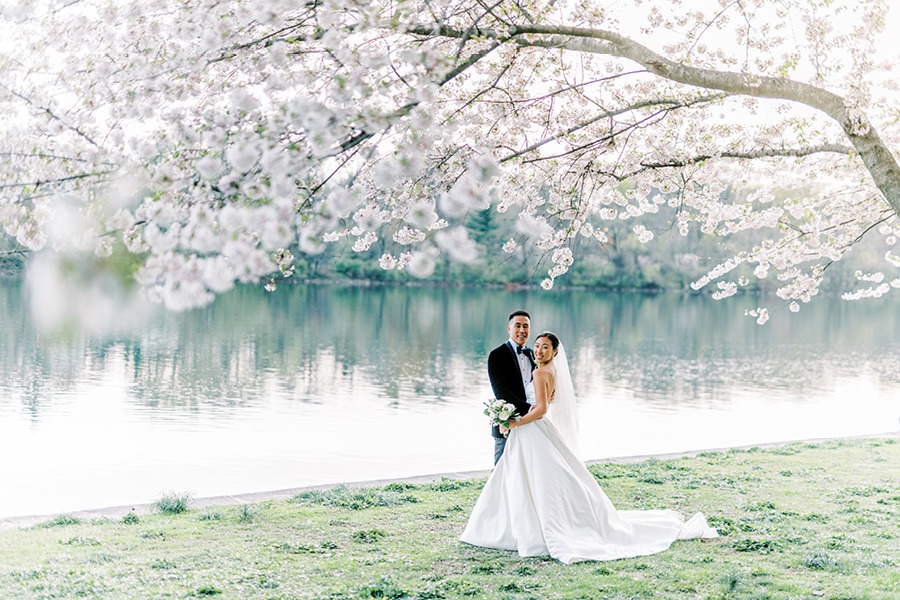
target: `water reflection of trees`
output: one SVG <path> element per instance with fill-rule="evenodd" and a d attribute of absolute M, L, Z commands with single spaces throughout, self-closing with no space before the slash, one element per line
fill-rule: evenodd
<path fill-rule="evenodd" d="M 779 315 L 764 327 L 743 316 L 744 310 L 775 302 L 755 296 L 739 297 L 721 303 L 705 297 L 669 294 L 597 294 L 575 292 L 550 295 L 531 293 L 526 302 L 534 317 L 536 330 L 549 328 L 559 333 L 567 348 L 579 396 L 592 396 L 600 381 L 632 390 L 637 400 L 658 405 L 704 402 L 717 403 L 728 400 L 726 388 L 752 389 L 761 394 L 777 391 L 802 399 L 814 390 L 828 388 L 835 376 L 856 376 L 865 367 L 891 387 L 900 383 L 900 350 L 895 341 L 900 330 L 896 301 L 877 302 L 867 306 L 854 305 L 835 298 L 821 298 L 795 315 Z"/>
<path fill-rule="evenodd" d="M 900 351 L 894 341 L 900 327 L 895 302 L 882 302 L 863 307 L 832 298 L 819 300 L 796 315 L 771 321 L 768 326 L 758 326 L 753 319 L 741 317 L 743 311 L 771 301 L 752 296 L 719 303 L 704 297 L 663 295 L 621 295 L 583 301 L 573 312 L 575 323 L 591 324 L 595 330 L 586 334 L 572 333 L 581 340 L 574 353 L 591 353 L 590 361 L 573 360 L 576 382 L 593 378 L 578 370 L 601 368 L 603 379 L 634 391 L 637 398 L 655 404 L 671 404 L 675 402 L 721 401 L 721 391 L 726 385 L 755 390 L 762 394 L 772 391 L 788 392 L 799 400 L 813 390 L 827 389 L 835 375 L 855 376 L 866 366 L 884 382 L 895 386 L 900 380 Z"/>
<path fill-rule="evenodd" d="M 754 296 L 718 302 L 695 296 L 444 289 L 307 286 L 283 287 L 270 296 L 253 288 L 238 289 L 219 298 L 211 307 L 181 315 L 162 314 L 137 330 L 102 339 L 83 337 L 42 340 L 31 327 L 21 289 L 13 285 L 0 286 L 0 308 L 3 312 L 0 368 L 2 399 L 16 398 L 32 412 L 86 378 L 102 378 L 107 369 L 122 369 L 132 399 L 148 407 L 183 411 L 229 409 L 258 403 L 260 398 L 273 393 L 300 402 L 379 401 L 400 407 L 420 406 L 470 396 L 487 383 L 484 364 L 489 350 L 505 339 L 505 317 L 512 308 L 525 307 L 532 312 L 534 332 L 552 328 L 566 343 L 579 395 L 591 396 L 600 383 L 629 388 L 641 402 L 670 405 L 681 402 L 722 402 L 725 386 L 793 392 L 799 398 L 838 375 L 853 375 L 864 366 L 892 385 L 900 382 L 900 353 L 894 343 L 900 327 L 892 301 L 861 307 L 823 298 L 790 318 L 779 318 L 762 327 L 739 315 L 763 302 Z"/>
<path fill-rule="evenodd" d="M 0 286 L 0 312 L 3 316 L 0 326 L 0 401 L 19 402 L 26 411 L 36 416 L 56 392 L 70 389 L 83 372 L 86 366 L 83 360 L 73 358 L 78 352 L 78 343 L 73 343 L 66 349 L 47 345 L 34 330 L 25 311 L 22 287 L 16 282 L 3 282 Z"/>

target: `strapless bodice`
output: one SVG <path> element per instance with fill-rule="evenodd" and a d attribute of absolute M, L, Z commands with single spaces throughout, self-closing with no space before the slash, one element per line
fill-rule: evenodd
<path fill-rule="evenodd" d="M 534 382 L 530 382 L 525 388 L 525 392 L 526 402 L 530 405 L 534 405 L 536 402 Z"/>

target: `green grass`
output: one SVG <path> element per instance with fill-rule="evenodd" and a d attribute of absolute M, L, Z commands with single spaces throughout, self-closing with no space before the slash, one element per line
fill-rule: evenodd
<path fill-rule="evenodd" d="M 165 494 L 154 503 L 155 507 L 160 513 L 168 515 L 175 515 L 183 513 L 188 510 L 192 494 L 184 492 L 169 492 Z"/>
<path fill-rule="evenodd" d="M 59 515 L 39 525 L 39 527 L 49 528 L 52 527 L 56 527 L 79 524 L 81 522 L 78 518 L 67 515 Z"/>
<path fill-rule="evenodd" d="M 252 599 L 464 598 L 521 599 L 535 598 L 760 600 L 765 599 L 888 600 L 900 596 L 900 441 L 873 439 L 790 445 L 781 448 L 705 453 L 694 458 L 591 466 L 592 472 L 618 508 L 673 508 L 687 515 L 701 509 L 724 535 L 717 540 L 676 542 L 667 552 L 648 557 L 566 566 L 547 558 L 522 558 L 513 553 L 468 546 L 457 541 L 483 481 L 444 480 L 431 484 L 396 483 L 380 488 L 357 489 L 344 487 L 305 493 L 293 499 L 202 511 L 141 515 L 138 520 L 84 522 L 62 516 L 30 529 L 0 532 L 0 598 L 219 598 Z"/>
<path fill-rule="evenodd" d="M 135 512 L 130 512 L 122 517 L 122 523 L 129 524 L 136 524 L 140 523 L 140 518 Z"/>
<path fill-rule="evenodd" d="M 237 517 L 240 522 L 245 523 L 253 522 L 260 514 L 260 509 L 256 505 L 248 504 L 241 504 L 237 510 Z"/>

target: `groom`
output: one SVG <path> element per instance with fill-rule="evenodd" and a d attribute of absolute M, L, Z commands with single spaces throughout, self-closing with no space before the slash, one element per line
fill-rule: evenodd
<path fill-rule="evenodd" d="M 516 310 L 509 315 L 508 326 L 509 339 L 490 353 L 488 359 L 488 375 L 495 398 L 504 400 L 514 405 L 520 415 L 525 415 L 530 408 L 526 400 L 525 389 L 532 379 L 532 372 L 535 367 L 532 350 L 524 346 L 530 334 L 530 314 L 523 310 Z M 492 426 L 492 434 L 495 443 L 494 464 L 498 462 L 504 451 L 506 440 L 501 434 L 497 426 Z"/>

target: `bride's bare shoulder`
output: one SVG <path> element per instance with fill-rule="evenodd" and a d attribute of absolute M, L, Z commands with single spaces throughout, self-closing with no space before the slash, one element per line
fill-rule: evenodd
<path fill-rule="evenodd" d="M 535 370 L 532 377 L 535 381 L 546 382 L 555 382 L 555 378 L 556 374 L 555 369 L 546 367 L 542 367 Z"/>

